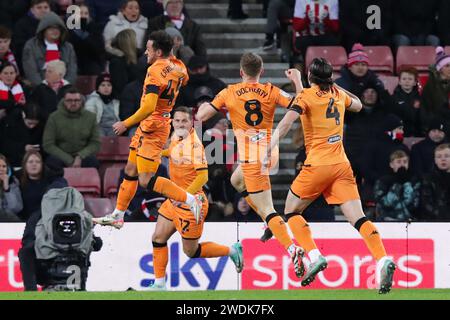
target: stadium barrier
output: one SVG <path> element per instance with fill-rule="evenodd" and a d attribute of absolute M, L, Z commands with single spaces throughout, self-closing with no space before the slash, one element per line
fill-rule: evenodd
<path fill-rule="evenodd" d="M 189 259 L 184 256 L 180 237 L 177 233 L 169 243 L 169 258 L 167 283 L 170 290 L 229 290 L 250 289 L 352 289 L 357 288 L 366 289 L 375 287 L 375 264 L 357 231 L 347 223 L 310 223 L 317 244 L 329 262 L 329 266 L 310 287 L 300 288 L 300 282 L 295 276 L 288 256 L 274 239 L 265 244 L 259 241 L 263 228 L 263 223 L 233 223 L 206 223 L 202 240 L 217 242 L 230 245 L 239 239 L 243 243 L 245 267 L 241 275 L 237 277 L 232 261 L 227 257 L 208 259 Z M 398 266 L 394 279 L 394 288 L 450 288 L 450 223 L 376 223 L 383 238 L 387 250 Z M 95 234 L 103 239 L 104 245 L 101 251 L 92 254 L 87 285 L 88 291 L 123 291 L 128 289 L 145 290 L 151 283 L 153 278 L 151 235 L 154 229 L 155 223 L 128 223 L 119 231 L 106 227 L 95 227 Z M 23 291 L 22 279 L 17 254 L 20 247 L 24 224 L 20 223 L 1 223 L 0 228 L 0 291 Z"/>

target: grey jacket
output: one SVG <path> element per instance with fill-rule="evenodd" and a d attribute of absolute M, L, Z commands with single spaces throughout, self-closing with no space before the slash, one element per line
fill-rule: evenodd
<path fill-rule="evenodd" d="M 103 110 L 106 106 L 102 100 L 101 99 L 98 93 L 94 91 L 94 92 L 89 95 L 87 100 L 85 104 L 85 110 L 89 111 L 95 114 L 96 114 L 96 120 L 99 125 L 100 122 L 103 114 Z M 120 118 L 119 115 L 119 111 L 120 101 L 116 99 L 115 99 L 111 102 L 113 103 L 114 113 L 118 120 L 119 122 Z"/>
<path fill-rule="evenodd" d="M 12 178 L 9 185 L 9 190 L 10 191 L 6 192 L 0 188 L 0 221 L 21 221 L 17 215 L 23 208 L 23 203 L 19 186 L 19 182 L 16 178 Z"/>
<path fill-rule="evenodd" d="M 81 252 L 86 256 L 92 251 L 93 235 L 92 227 L 93 227 L 91 214 L 85 210 L 84 204 L 84 200 L 80 192 L 71 187 L 66 187 L 61 189 L 51 189 L 44 195 L 41 206 L 42 218 L 37 222 L 35 233 L 36 238 L 35 243 L 35 250 L 37 259 L 51 259 L 56 257 L 60 251 L 69 249 L 69 245 L 65 244 L 59 244 L 54 242 L 53 225 L 53 218 L 59 214 L 76 214 L 80 216 L 81 220 L 81 240 L 79 244 L 72 244 L 72 249 Z"/>
<path fill-rule="evenodd" d="M 59 45 L 59 49 L 61 53 L 61 60 L 65 62 L 67 70 L 65 79 L 71 83 L 75 83 L 77 76 L 77 63 L 76 54 L 71 43 L 65 41 L 68 32 L 63 21 L 54 13 L 50 12 L 41 19 L 36 32 L 36 36 L 28 40 L 25 44 L 23 51 L 22 58 L 23 68 L 27 79 L 35 86 L 39 85 L 44 80 L 45 70 L 45 64 L 46 46 L 44 40 L 44 32 L 48 27 L 55 26 L 59 26 L 61 30 L 61 42 Z"/>

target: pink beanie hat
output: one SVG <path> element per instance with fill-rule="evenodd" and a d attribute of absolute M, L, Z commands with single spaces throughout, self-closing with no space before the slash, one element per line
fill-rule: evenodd
<path fill-rule="evenodd" d="M 446 65 L 450 63 L 450 55 L 446 55 L 443 48 L 443 47 L 437 47 L 436 50 L 436 63 L 435 63 L 437 71 L 439 71 Z"/>
<path fill-rule="evenodd" d="M 368 55 L 365 51 L 363 45 L 359 43 L 355 43 L 352 48 L 352 50 L 348 57 L 347 65 L 349 67 L 355 63 L 360 62 L 367 63 L 365 64 L 369 65 L 369 59 Z"/>

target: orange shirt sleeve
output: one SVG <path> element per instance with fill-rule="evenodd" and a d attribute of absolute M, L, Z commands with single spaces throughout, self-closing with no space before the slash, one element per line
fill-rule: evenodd
<path fill-rule="evenodd" d="M 227 88 L 225 88 L 217 94 L 213 101 L 210 104 L 212 107 L 218 111 L 224 107 L 225 107 L 227 98 Z"/>
<path fill-rule="evenodd" d="M 278 87 L 273 86 L 275 87 L 273 87 L 276 100 L 276 104 L 284 108 L 289 108 L 293 102 L 295 98 L 283 90 L 278 88 Z"/>
<path fill-rule="evenodd" d="M 296 96 L 291 105 L 288 109 L 291 110 L 298 112 L 300 114 L 306 113 L 308 109 L 308 105 L 306 101 L 306 94 L 303 92 L 302 92 Z"/>

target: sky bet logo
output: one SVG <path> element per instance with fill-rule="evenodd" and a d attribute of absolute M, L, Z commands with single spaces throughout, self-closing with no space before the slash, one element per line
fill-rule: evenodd
<path fill-rule="evenodd" d="M 181 277 L 185 278 L 189 286 L 193 288 L 199 288 L 200 284 L 198 280 L 199 274 L 197 271 L 198 267 L 202 270 L 208 281 L 207 290 L 215 290 L 228 260 L 227 256 L 216 259 L 208 260 L 213 263 L 217 260 L 217 265 L 215 269 L 213 269 L 207 259 L 203 258 L 190 259 L 188 258 L 182 266 L 180 256 L 184 256 L 179 243 L 172 243 L 169 248 L 169 262 L 166 271 L 168 279 L 166 279 L 168 287 L 175 288 L 180 286 Z M 140 285 L 144 288 L 148 287 L 154 282 L 153 253 L 142 257 L 140 261 L 140 267 L 144 272 L 152 275 L 151 279 L 142 279 Z"/>

